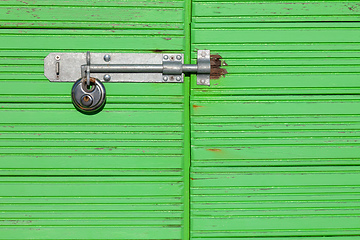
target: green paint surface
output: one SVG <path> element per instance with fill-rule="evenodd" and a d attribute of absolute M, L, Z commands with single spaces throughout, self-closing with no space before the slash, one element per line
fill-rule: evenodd
<path fill-rule="evenodd" d="M 212 80 L 211 87 L 197 86 L 193 76 L 191 94 L 192 151 L 191 180 L 191 238 L 200 240 L 269 239 L 279 240 L 290 239 L 360 239 L 360 176 L 359 113 L 360 61 L 359 2 L 321 1 L 254 1 L 250 2 L 195 0 L 193 4 L 192 33 L 192 61 L 196 59 L 195 49 L 207 49 L 222 56 L 227 65 L 223 65 L 229 73 L 223 78 Z"/>
<path fill-rule="evenodd" d="M 183 84 L 126 83 L 122 84 L 106 83 L 107 103 L 102 112 L 91 116 L 81 114 L 72 106 L 70 94 L 72 83 L 51 83 L 43 76 L 43 59 L 51 52 L 155 52 L 159 51 L 185 53 L 184 17 L 185 1 L 165 1 L 158 3 L 151 1 L 51 1 L 34 1 L 0 1 L 0 8 L 0 116 L 0 239 L 184 239 L 184 233 L 189 231 L 189 197 L 185 197 L 189 187 L 188 171 L 190 147 L 185 143 L 186 123 L 189 129 L 189 110 L 186 122 L 184 115 L 189 106 L 184 97 L 187 90 Z"/>
<path fill-rule="evenodd" d="M 20 240 L 25 239 L 97 239 L 197 239 L 205 240 L 264 239 L 283 240 L 291 238 L 317 239 L 327 237 L 336 240 L 358 239 L 360 235 L 360 144 L 360 99 L 359 94 L 360 60 L 360 3 L 353 1 L 251 1 L 245 2 L 218 0 L 137 1 L 77 0 L 58 1 L 48 0 L 7 0 L 0 3 L 0 239 Z M 88 116 L 77 112 L 72 105 L 70 94 L 72 83 L 51 83 L 43 75 L 43 59 L 51 52 L 172 52 L 185 53 L 185 63 L 196 63 L 196 49 L 208 49 L 222 56 L 228 73 L 225 77 L 211 80 L 211 87 L 196 85 L 196 76 L 186 78 L 184 84 L 106 83 L 107 103 L 103 111 L 96 115 Z"/>

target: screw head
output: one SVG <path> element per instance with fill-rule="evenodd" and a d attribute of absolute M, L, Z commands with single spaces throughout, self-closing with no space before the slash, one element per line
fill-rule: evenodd
<path fill-rule="evenodd" d="M 166 77 L 165 75 L 163 78 L 164 81 L 167 81 L 168 79 L 167 75 Z"/>
<path fill-rule="evenodd" d="M 55 60 L 59 61 L 61 58 L 59 55 L 56 55 L 55 58 Z"/>
<path fill-rule="evenodd" d="M 176 58 L 177 60 L 181 60 L 182 59 L 181 55 L 177 55 Z"/>
<path fill-rule="evenodd" d="M 109 54 L 105 54 L 107 55 L 104 55 L 104 61 L 109 62 L 111 60 L 111 56 Z"/>
<path fill-rule="evenodd" d="M 201 54 L 202 57 L 206 57 L 206 52 L 203 51 Z"/>
<path fill-rule="evenodd" d="M 168 60 L 169 58 L 169 56 L 168 55 L 164 55 L 163 58 L 163 59 Z"/>
<path fill-rule="evenodd" d="M 181 77 L 179 76 L 175 78 L 177 79 L 175 80 L 180 81 L 181 79 Z"/>
<path fill-rule="evenodd" d="M 110 81 L 111 80 L 111 76 L 109 74 L 105 74 L 107 75 L 104 75 L 103 79 L 106 81 Z"/>

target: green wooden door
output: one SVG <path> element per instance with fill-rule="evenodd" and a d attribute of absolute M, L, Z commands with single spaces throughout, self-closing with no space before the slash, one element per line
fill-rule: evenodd
<path fill-rule="evenodd" d="M 192 31 L 192 50 L 206 48 L 221 55 L 228 65 L 226 77 L 212 81 L 211 87 L 200 87 L 192 84 L 191 95 L 192 153 L 191 176 L 191 235 L 193 239 L 286 239 L 297 237 L 312 239 L 327 237 L 334 239 L 360 239 L 360 147 L 358 142 L 360 134 L 360 57 L 360 2 L 340 1 L 258 1 L 239 2 L 216 0 L 195 0 L 193 4 Z"/>
<path fill-rule="evenodd" d="M 185 1 L 136 1 L 76 0 L 58 1 L 48 0 L 18 1 L 0 1 L 0 99 L 1 104 L 0 155 L 0 239 L 184 239 L 188 231 L 188 199 L 186 195 L 188 180 L 184 167 L 189 164 L 189 146 L 184 151 L 184 121 L 188 122 L 188 105 L 184 96 L 186 84 L 157 84 L 141 83 L 105 84 L 107 91 L 107 105 L 101 113 L 89 116 L 80 113 L 73 107 L 70 96 L 72 83 L 51 83 L 43 75 L 43 58 L 51 52 L 158 52 L 163 51 L 184 53 L 185 47 L 184 17 L 185 13 Z"/>
<path fill-rule="evenodd" d="M 82 239 L 197 239 L 207 240 L 224 239 L 274 239 L 330 237 L 337 240 L 358 239 L 360 235 L 360 170 L 359 166 L 360 62 L 359 2 L 321 1 L 251 1 L 243 2 L 211 0 L 151 1 L 68 0 L 64 1 L 36 0 L 23 1 L 7 0 L 0 3 L 0 239 Z M 107 104 L 102 112 L 89 116 L 77 112 L 72 105 L 70 94 L 72 83 L 51 83 L 43 75 L 43 59 L 49 52 L 184 52 L 186 62 L 195 61 L 197 49 L 207 49 L 223 57 L 226 76 L 211 80 L 211 86 L 197 86 L 195 76 L 183 84 L 121 83 L 104 83 L 107 90 Z"/>

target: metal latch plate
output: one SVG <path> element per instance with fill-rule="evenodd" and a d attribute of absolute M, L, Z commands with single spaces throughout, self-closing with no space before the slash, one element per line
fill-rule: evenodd
<path fill-rule="evenodd" d="M 80 66 L 87 65 L 86 53 L 50 53 L 44 60 L 44 75 L 52 82 L 74 82 L 84 76 Z M 146 53 L 90 53 L 91 64 L 113 65 L 114 64 L 161 64 L 165 61 L 183 62 L 184 57 L 183 54 L 168 54 Z M 91 73 L 91 77 L 97 78 L 101 81 L 120 82 L 179 82 L 177 83 L 183 82 L 184 74 L 174 75 L 164 75 L 161 73 Z M 110 55 L 110 59 L 105 57 Z"/>

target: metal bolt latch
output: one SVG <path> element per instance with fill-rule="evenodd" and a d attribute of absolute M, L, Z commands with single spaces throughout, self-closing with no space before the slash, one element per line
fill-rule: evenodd
<path fill-rule="evenodd" d="M 184 64 L 183 59 L 183 54 L 172 54 L 168 53 L 164 54 L 152 53 L 83 53 L 50 53 L 44 60 L 44 74 L 50 81 L 59 82 L 73 82 L 81 78 L 85 78 L 88 86 L 90 83 L 90 77 L 98 79 L 108 82 L 152 82 L 175 83 L 181 83 L 184 79 L 184 74 L 197 74 L 197 85 L 210 85 L 210 50 L 199 50 L 197 55 L 197 64 Z"/>
<path fill-rule="evenodd" d="M 184 74 L 197 74 L 197 85 L 210 85 L 210 72 L 211 68 L 210 61 L 210 50 L 199 50 L 197 56 L 197 64 L 184 64 L 184 58 L 182 54 L 129 53 L 50 53 L 44 60 L 44 74 L 51 82 L 75 82 L 72 89 L 71 93 L 73 105 L 81 112 L 88 114 L 93 114 L 99 112 L 104 107 L 106 99 L 106 93 L 105 88 L 101 81 L 112 82 L 146 82 L 179 83 L 184 82 Z"/>

